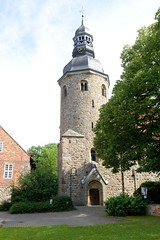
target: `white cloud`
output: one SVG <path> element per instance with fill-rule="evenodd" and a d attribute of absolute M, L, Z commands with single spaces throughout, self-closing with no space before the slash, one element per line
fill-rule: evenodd
<path fill-rule="evenodd" d="M 110 75 L 110 79 L 113 87 L 115 80 L 119 78 L 121 71 L 119 56 L 125 43 L 133 44 L 137 35 L 137 31 L 141 26 L 149 24 L 153 22 L 155 12 L 158 8 L 158 1 L 154 0 L 133 0 L 116 0 L 110 1 L 102 0 L 98 1 L 94 0 L 60 0 L 20 0 L 5 0 L 4 4 L 0 1 L 0 90 L 1 111 L 0 112 L 0 123 L 15 139 L 21 145 L 26 149 L 32 145 L 45 144 L 59 141 L 60 90 L 57 81 L 62 75 L 63 67 L 70 61 L 73 48 L 72 38 L 81 21 L 79 11 L 83 4 L 85 11 L 84 24 L 90 28 L 94 38 L 94 46 L 96 57 L 101 61 L 106 73 Z"/>

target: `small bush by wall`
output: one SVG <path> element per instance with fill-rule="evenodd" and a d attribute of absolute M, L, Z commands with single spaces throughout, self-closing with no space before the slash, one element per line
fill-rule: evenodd
<path fill-rule="evenodd" d="M 69 196 L 57 196 L 52 198 L 53 201 L 51 205 L 49 201 L 43 202 L 18 202 L 13 204 L 9 210 L 11 214 L 16 213 L 26 213 L 43 212 L 52 212 L 63 211 L 72 210 L 74 209 L 72 201 Z"/>
<path fill-rule="evenodd" d="M 0 211 L 9 211 L 10 208 L 12 204 L 10 203 L 12 202 L 4 201 L 0 206 Z"/>
<path fill-rule="evenodd" d="M 129 195 L 125 194 L 121 194 L 118 196 L 109 198 L 105 203 L 105 210 L 109 216 L 119 216 L 136 215 L 145 215 L 146 213 L 146 203 L 142 200 L 140 196 L 130 197 Z"/>
<path fill-rule="evenodd" d="M 64 211 L 69 209 L 73 209 L 73 204 L 71 198 L 67 196 L 55 196 L 53 199 L 52 207 L 52 211 Z"/>

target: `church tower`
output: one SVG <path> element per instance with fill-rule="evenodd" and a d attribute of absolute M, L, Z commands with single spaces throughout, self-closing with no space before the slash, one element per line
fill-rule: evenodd
<path fill-rule="evenodd" d="M 109 79 L 108 75 L 104 73 L 101 63 L 95 57 L 93 46 L 93 37 L 88 28 L 83 25 L 83 16 L 81 26 L 77 29 L 73 38 L 74 46 L 72 54 L 72 60 L 63 68 L 63 76 L 58 80 L 61 90 L 60 136 L 60 140 L 58 156 L 58 167 L 59 189 L 59 195 L 70 195 L 75 205 L 101 205 L 105 199 L 105 189 L 108 183 L 102 174 L 100 168 L 100 160 L 97 159 L 93 144 L 94 133 L 92 131 L 99 117 L 99 108 L 108 101 L 108 97 Z"/>

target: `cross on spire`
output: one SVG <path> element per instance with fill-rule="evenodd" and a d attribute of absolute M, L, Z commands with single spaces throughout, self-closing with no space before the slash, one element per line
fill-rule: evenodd
<path fill-rule="evenodd" d="M 79 11 L 82 15 L 82 21 L 81 26 L 83 26 L 84 11 L 83 7 L 82 5 L 82 9 Z"/>

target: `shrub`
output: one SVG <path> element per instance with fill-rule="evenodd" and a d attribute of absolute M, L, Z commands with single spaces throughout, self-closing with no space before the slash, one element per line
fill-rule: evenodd
<path fill-rule="evenodd" d="M 63 211 L 71 209 L 73 209 L 73 204 L 71 198 L 67 196 L 55 196 L 53 199 L 52 207 L 52 211 Z"/>
<path fill-rule="evenodd" d="M 0 206 L 0 211 L 9 211 L 10 208 L 12 204 L 10 203 L 12 202 L 4 201 Z"/>
<path fill-rule="evenodd" d="M 43 167 L 40 166 L 36 168 L 37 169 L 20 176 L 18 186 L 19 187 L 15 186 L 12 187 L 11 200 L 12 203 L 19 202 L 26 202 L 24 201 L 33 202 L 44 202 L 51 198 L 53 196 L 57 195 L 58 185 L 57 176 L 54 174 L 52 172 L 49 168 L 43 166 Z"/>
<path fill-rule="evenodd" d="M 109 198 L 105 203 L 105 209 L 108 215 L 113 216 L 119 216 L 136 215 L 142 215 L 146 214 L 146 203 L 142 200 L 140 196 L 132 197 L 126 194 L 121 194 L 118 196 Z"/>
<path fill-rule="evenodd" d="M 160 181 L 155 182 L 153 181 L 147 181 L 143 183 L 142 183 L 138 189 L 137 188 L 136 194 L 137 192 L 140 196 L 141 194 L 141 187 L 144 186 L 142 187 L 147 187 L 147 197 L 146 201 L 149 203 L 159 203 L 160 205 Z"/>
<path fill-rule="evenodd" d="M 124 216 L 126 215 L 125 211 L 126 205 L 128 202 L 128 195 L 121 194 L 120 196 L 114 197 L 109 198 L 105 203 L 105 209 L 108 215 L 117 216 Z"/>
<path fill-rule="evenodd" d="M 9 213 L 29 213 L 40 212 L 44 212 L 51 211 L 51 208 L 49 202 L 17 202 L 19 203 L 14 203 L 11 207 L 9 211 L 11 212 Z"/>
<path fill-rule="evenodd" d="M 49 201 L 43 202 L 20 202 L 14 203 L 11 207 L 9 211 L 13 214 L 14 213 L 26 213 L 43 212 L 52 212 L 63 211 L 72 210 L 74 209 L 71 198 L 67 196 L 58 196 L 51 198 L 53 199 L 53 203 L 51 205 Z"/>
<path fill-rule="evenodd" d="M 145 215 L 146 213 L 146 205 L 145 201 L 142 200 L 141 196 L 136 196 L 134 197 L 130 197 L 130 203 L 127 208 L 126 214 L 129 216 L 130 215 Z"/>

